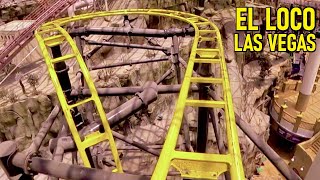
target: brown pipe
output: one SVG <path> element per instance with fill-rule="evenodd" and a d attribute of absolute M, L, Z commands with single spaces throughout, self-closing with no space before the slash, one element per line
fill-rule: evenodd
<path fill-rule="evenodd" d="M 37 152 L 39 149 L 44 139 L 51 127 L 54 122 L 60 111 L 60 106 L 58 105 L 57 104 L 49 115 L 45 122 L 43 122 L 39 131 L 29 148 L 29 152 Z"/>
<path fill-rule="evenodd" d="M 118 43 L 114 42 L 99 42 L 90 40 L 86 40 L 86 43 L 90 45 L 95 45 L 108 46 L 119 47 L 136 48 L 152 50 L 156 50 L 165 52 L 167 54 L 169 50 L 168 48 L 156 46 L 151 46 L 135 44 Z"/>
<path fill-rule="evenodd" d="M 295 180 L 299 180 L 300 178 L 293 170 L 289 168 L 289 167 L 277 153 L 261 138 L 255 133 L 252 129 L 239 115 L 235 113 L 235 117 L 236 123 L 238 126 L 249 138 L 262 152 L 272 163 L 280 172 L 282 175 L 286 177 L 286 179 Z M 215 93 L 211 91 L 210 93 L 208 93 L 211 97 L 212 99 L 217 100 L 222 100 Z"/>
<path fill-rule="evenodd" d="M 126 174 L 124 173 L 113 173 L 110 171 L 96 169 L 92 168 L 88 168 L 81 166 L 75 165 L 71 165 L 55 161 L 45 159 L 37 157 L 33 157 L 29 166 L 31 170 L 40 173 L 64 179 L 81 180 L 87 179 L 94 180 L 117 180 L 121 179 L 136 180 L 146 180 L 150 178 L 148 178 L 143 176 Z"/>
<path fill-rule="evenodd" d="M 123 141 L 129 144 L 156 156 L 158 156 L 160 155 L 160 151 L 155 150 L 152 148 L 128 138 L 121 134 L 114 131 L 112 131 L 112 133 L 114 137 Z M 59 142 L 63 142 L 60 145 L 61 148 L 62 146 L 64 151 L 68 151 L 74 149 L 76 149 L 76 146 L 72 138 L 68 136 L 69 137 L 58 138 L 52 139 L 50 142 L 50 146 L 49 144 L 50 151 L 53 151 L 54 148 L 59 146 Z"/>
<path fill-rule="evenodd" d="M 17 152 L 16 142 L 12 141 L 7 141 L 0 144 L 1 148 L 0 155 L 1 160 L 0 164 L 4 165 L 4 169 L 7 173 L 8 176 L 13 175 L 17 175 L 23 173 L 23 170 L 27 174 L 31 173 L 33 175 L 37 173 L 41 173 L 58 178 L 78 180 L 90 179 L 91 180 L 116 180 L 120 179 L 137 180 L 145 180 L 150 179 L 144 176 L 138 175 L 134 175 L 122 173 L 113 173 L 110 171 L 103 170 L 92 168 L 88 168 L 81 166 L 75 165 L 71 165 L 59 162 L 31 156 L 31 154 L 27 153 Z"/>
<path fill-rule="evenodd" d="M 223 140 L 220 135 L 220 130 L 218 126 L 218 122 L 216 114 L 213 109 L 210 109 L 209 111 L 211 123 L 212 123 L 216 139 L 218 148 L 220 154 L 225 154 L 226 152 L 225 146 L 224 145 Z"/>
<path fill-rule="evenodd" d="M 97 46 L 93 48 L 90 52 L 85 55 L 85 59 L 89 59 L 97 52 L 102 48 L 102 45 L 98 46 Z M 106 42 L 110 41 L 113 37 L 114 36 L 109 37 L 108 39 L 104 39 L 104 41 L 108 41 Z"/>
<path fill-rule="evenodd" d="M 177 80 L 178 84 L 181 84 L 182 80 L 180 68 L 179 63 L 179 41 L 177 36 L 173 36 L 172 38 L 173 48 L 172 47 L 173 51 L 173 62 L 174 64 L 177 77 Z"/>
<path fill-rule="evenodd" d="M 182 120 L 183 126 L 183 132 L 186 146 L 186 150 L 189 152 L 194 152 L 194 150 L 191 144 L 190 135 L 190 133 L 188 132 L 190 132 L 188 123 L 185 117 L 183 117 L 183 122 Z"/>
<path fill-rule="evenodd" d="M 133 95 L 137 93 L 141 92 L 144 90 L 142 86 L 134 86 L 130 87 L 123 87 L 117 88 L 119 87 L 103 88 L 97 88 L 97 93 L 98 91 L 99 96 L 114 96 L 129 95 Z M 180 92 L 181 85 L 177 84 L 179 85 L 159 85 L 157 86 L 158 92 L 158 94 L 177 93 Z M 85 96 L 91 96 L 89 89 L 83 89 L 81 93 L 80 93 L 75 90 L 72 91 L 71 95 L 74 96 L 82 95 Z M 194 85 L 189 88 L 194 92 L 198 91 L 198 87 Z"/>
<path fill-rule="evenodd" d="M 132 140 L 133 139 L 130 139 L 121 134 L 114 131 L 112 131 L 112 133 L 114 137 L 123 141 L 141 149 L 156 156 L 159 156 L 160 155 L 160 151 L 155 150 L 145 145 Z"/>
<path fill-rule="evenodd" d="M 239 128 L 246 134 L 263 153 L 272 163 L 281 173 L 286 179 L 293 180 L 300 180 L 301 178 L 291 169 L 289 167 L 285 162 L 269 145 L 253 131 L 251 127 L 243 120 L 241 118 L 239 115 L 235 114 L 235 116 L 236 122 Z"/>
<path fill-rule="evenodd" d="M 58 141 L 55 148 L 53 155 L 53 160 L 58 162 L 62 162 L 63 161 L 63 157 L 65 152 L 65 150 L 70 150 L 75 149 L 76 151 L 75 145 L 73 141 L 72 142 L 68 141 L 67 137 L 60 137 L 62 138 L 58 138 L 57 137 Z M 50 180 L 58 180 L 58 178 L 56 177 L 50 177 Z M 49 148 L 51 142 L 52 138 L 49 143 Z"/>
<path fill-rule="evenodd" d="M 131 36 L 139 36 L 152 37 L 156 37 L 165 38 L 175 36 L 173 35 L 180 36 L 184 36 L 188 35 L 190 36 L 194 36 L 194 28 L 174 29 L 163 30 L 151 29 L 142 29 L 138 28 L 122 27 L 124 28 L 118 27 L 102 27 L 104 28 L 98 27 L 82 27 L 84 28 L 79 28 L 72 30 L 69 34 L 74 37 L 75 36 L 89 35 L 93 34 L 100 35 L 110 35 Z"/>
<path fill-rule="evenodd" d="M 107 114 L 109 124 L 111 127 L 117 124 L 129 116 L 141 109 L 141 107 L 142 107 L 151 103 L 157 98 L 157 87 L 155 83 L 153 82 L 148 82 L 142 87 L 145 87 L 145 90 L 141 93 L 137 94 L 137 96 L 131 99 L 125 103 L 111 111 Z M 82 130 L 81 129 L 81 134 L 86 134 L 92 132 L 97 131 L 101 128 L 101 124 L 96 122 L 89 125 Z M 60 141 L 56 138 L 50 141 L 49 147 L 52 153 L 56 146 L 58 146 L 58 141 Z M 75 148 L 72 144 L 66 143 L 63 141 L 68 141 L 70 140 L 63 139 L 61 143 L 64 143 L 64 150 L 69 149 Z"/>
<path fill-rule="evenodd" d="M 160 78 L 161 79 L 158 79 L 156 83 L 158 84 L 158 85 L 170 75 L 171 75 L 174 70 L 172 65 L 170 68 L 170 69 L 167 70 Z"/>
<path fill-rule="evenodd" d="M 147 81 L 143 87 L 145 89 L 142 93 L 137 93 L 135 97 L 131 99 L 126 103 L 121 105 L 107 114 L 108 120 L 111 127 L 115 126 L 117 124 L 122 120 L 134 113 L 138 111 L 141 107 L 146 106 L 151 103 L 157 99 L 158 93 L 157 86 L 155 82 L 151 82 L 149 81 L 148 83 Z"/>
<path fill-rule="evenodd" d="M 90 70 L 96 70 L 100 69 L 116 67 L 128 65 L 142 64 L 147 63 L 156 62 L 167 61 L 170 59 L 166 57 L 164 58 L 153 59 L 141 60 L 137 60 L 125 62 L 117 63 L 109 65 L 99 65 L 90 67 Z"/>
<path fill-rule="evenodd" d="M 54 150 L 53 156 L 53 160 L 55 160 L 61 162 L 62 162 L 63 158 L 63 153 L 64 155 L 65 150 L 72 151 L 72 150 L 76 150 L 76 147 L 73 141 L 71 143 L 68 137 L 59 137 L 61 138 L 57 138 L 56 137 L 57 141 L 52 141 L 53 139 L 50 140 L 49 145 L 51 152 Z M 54 144 L 52 146 L 52 143 L 56 143 Z M 54 149 L 55 147 L 55 151 Z"/>

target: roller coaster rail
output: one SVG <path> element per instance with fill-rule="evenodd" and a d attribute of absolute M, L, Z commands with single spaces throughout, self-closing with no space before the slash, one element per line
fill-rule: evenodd
<path fill-rule="evenodd" d="M 179 20 L 190 24 L 195 30 L 193 43 L 191 52 L 172 121 L 161 153 L 157 164 L 153 174 L 152 179 L 165 179 L 171 166 L 175 167 L 181 174 L 182 177 L 193 178 L 203 178 L 216 179 L 224 172 L 229 171 L 232 179 L 244 179 L 244 174 L 241 157 L 234 114 L 227 69 L 224 57 L 223 47 L 219 30 L 216 25 L 204 18 L 199 16 L 187 13 L 174 11 L 155 9 L 130 9 L 126 10 L 119 10 L 107 12 L 101 12 L 86 14 L 54 20 L 43 25 L 34 33 L 39 43 L 49 70 L 50 75 L 54 83 L 62 108 L 63 109 L 71 131 L 79 150 L 83 151 L 81 158 L 84 160 L 86 166 L 90 167 L 89 163 L 83 150 L 90 145 L 84 146 L 79 139 L 79 135 L 75 127 L 74 120 L 69 112 L 71 108 L 87 102 L 92 99 L 82 101 L 72 105 L 68 105 L 58 80 L 56 72 L 54 71 L 53 64 L 75 58 L 79 64 L 87 82 L 90 82 L 90 77 L 84 61 L 77 50 L 76 45 L 72 38 L 62 27 L 68 23 L 80 20 L 86 20 L 99 17 L 121 15 L 144 15 L 163 16 Z M 227 130 L 228 144 L 228 154 L 213 154 L 176 151 L 175 148 L 182 121 L 185 106 L 189 106 L 211 108 L 223 108 L 225 111 L 225 118 Z M 206 83 L 223 85 L 223 101 L 207 100 L 192 100 L 188 99 L 188 92 L 191 83 Z M 193 77 L 192 74 L 194 63 L 218 64 L 221 68 L 221 77 Z M 48 47 L 58 46 L 64 42 L 68 42 L 72 48 L 73 52 L 72 54 L 51 58 L 48 51 Z M 97 132 L 98 133 L 89 137 L 84 141 L 89 141 L 91 145 L 101 142 L 101 134 Z M 199 48 L 199 42 L 213 42 L 217 40 L 217 45 L 213 48 Z M 90 85 L 90 90 L 93 96 L 97 95 L 95 87 Z M 56 33 L 56 35 L 48 37 L 49 33 Z M 101 104 L 95 96 L 95 103 Z M 110 135 L 107 139 L 113 141 Z M 111 131 L 107 127 L 106 131 Z"/>
<path fill-rule="evenodd" d="M 12 60 L 20 51 L 23 48 L 32 40 L 33 36 L 33 32 L 42 24 L 46 21 L 51 18 L 53 18 L 62 11 L 63 11 L 77 1 L 75 0 L 59 0 L 55 1 L 51 0 L 52 1 L 41 1 L 39 6 L 32 12 L 27 16 L 24 18 L 30 20 L 35 20 L 32 25 L 25 29 L 17 36 L 11 41 L 8 42 L 5 46 L 0 52 L 0 70 L 1 70 L 12 61 Z"/>
<path fill-rule="evenodd" d="M 227 68 L 225 60 L 220 32 L 216 25 L 203 17 L 183 12 L 158 9 L 127 9 L 104 12 L 98 12 L 63 18 L 47 22 L 35 31 L 35 36 L 38 41 L 59 99 L 61 107 L 57 105 L 43 125 L 29 149 L 28 153 L 16 152 L 16 147 L 13 142 L 7 141 L 0 144 L 0 164 L 10 176 L 19 173 L 27 174 L 42 173 L 65 179 L 122 179 L 149 179 L 144 176 L 127 174 L 123 172 L 118 153 L 113 138 L 117 138 L 154 155 L 159 157 L 151 179 L 156 180 L 166 179 L 171 167 L 177 170 L 183 178 L 217 179 L 221 175 L 226 175 L 228 171 L 231 179 L 236 180 L 245 179 L 242 163 L 237 130 L 237 124 L 274 164 L 287 179 L 300 179 L 273 150 L 269 147 L 267 143 L 257 136 L 246 123 L 234 112 Z M 194 36 L 188 63 L 184 63 L 179 59 L 179 63 L 186 67 L 185 74 L 181 84 L 173 85 L 158 85 L 154 82 L 147 82 L 145 86 L 117 88 L 96 88 L 89 74 L 89 70 L 126 65 L 131 65 L 126 63 L 119 63 L 114 65 L 102 67 L 87 67 L 79 46 L 74 39 L 93 34 L 116 35 L 130 35 L 130 34 L 138 36 L 151 36 L 165 38 L 169 37 L 173 39 L 180 36 Z M 173 117 L 161 152 L 149 148 L 145 145 L 128 139 L 119 133 L 112 131 L 111 127 L 133 113 L 128 111 L 117 117 L 114 113 L 121 112 L 122 105 L 106 114 L 102 107 L 99 96 L 135 95 L 135 99 L 139 100 L 138 104 L 128 101 L 124 104 L 137 111 L 144 105 L 150 104 L 157 98 L 157 94 L 179 92 Z M 183 152 L 176 149 L 179 132 L 183 122 L 185 106 L 190 106 L 209 109 L 210 115 L 215 113 L 211 109 L 218 108 L 224 111 L 227 134 L 227 153 L 217 154 L 198 152 Z M 147 30 L 127 27 L 115 29 L 109 28 L 96 29 L 92 28 L 78 28 L 67 32 L 63 27 L 73 22 L 108 16 L 125 16 L 129 15 L 144 15 L 168 17 L 188 23 L 191 27 L 174 30 Z M 39 157 L 35 153 L 39 148 L 42 141 L 50 128 L 61 108 L 64 113 L 72 136 L 62 137 L 67 142 L 66 149 L 78 149 L 81 158 L 85 167 L 76 165 L 68 165 L 60 162 L 52 161 Z M 114 161 L 115 168 L 113 173 L 94 168 L 90 154 L 86 149 L 105 140 L 109 141 Z M 76 60 L 80 67 L 80 71 L 88 85 L 82 92 L 72 89 L 68 75 L 68 68 L 64 62 L 72 59 Z M 96 106 L 102 123 L 92 123 L 86 126 L 77 119 L 77 107 L 92 101 Z M 189 91 L 200 92 L 200 88 L 191 83 L 218 85 L 222 87 L 223 97 L 216 97 L 212 91 L 207 92 L 212 99 L 198 100 L 188 98 Z M 151 46 L 116 43 L 117 42 L 96 42 L 84 40 L 88 43 L 99 45 L 161 50 L 168 56 L 176 56 L 175 52 L 159 46 Z M 214 64 L 220 67 L 220 77 L 203 77 L 195 74 L 193 68 L 196 63 L 210 65 Z M 62 54 L 60 48 L 62 44 L 70 46 L 71 51 L 67 54 Z M 137 64 L 169 60 L 167 58 L 141 61 L 133 61 Z M 202 42 L 212 43 L 210 47 L 199 47 Z M 59 144 L 59 138 L 55 138 L 52 146 Z M 82 130 L 77 129 L 81 126 L 85 126 Z M 85 133 L 88 129 L 91 134 Z M 14 170 L 13 166 L 20 169 Z"/>

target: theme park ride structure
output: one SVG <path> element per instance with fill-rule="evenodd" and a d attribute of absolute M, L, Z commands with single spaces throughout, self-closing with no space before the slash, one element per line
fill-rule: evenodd
<path fill-rule="evenodd" d="M 80 45 L 76 43 L 80 36 L 92 34 L 160 37 L 164 38 L 171 37 L 175 43 L 176 37 L 189 35 L 194 36 L 191 52 L 186 68 L 183 80 L 177 66 L 176 70 L 178 82 L 182 82 L 172 121 L 168 131 L 167 137 L 151 179 L 165 179 L 171 166 L 178 170 L 182 177 L 189 178 L 197 178 L 216 179 L 221 175 L 229 172 L 231 179 L 244 179 L 244 175 L 237 133 L 237 129 L 233 107 L 228 75 L 219 29 L 211 22 L 203 17 L 183 12 L 155 9 L 129 9 L 106 12 L 98 12 L 54 20 L 43 25 L 34 32 L 38 41 L 59 99 L 61 106 L 72 134 L 71 143 L 74 142 L 85 167 L 73 165 L 65 165 L 59 162 L 53 162 L 34 156 L 50 126 L 43 127 L 39 132 L 40 144 L 36 145 L 26 154 L 16 152 L 14 143 L 6 142 L 0 144 L 12 148 L 4 149 L 1 154 L 2 160 L 2 165 L 6 167 L 14 167 L 22 169 L 26 175 L 32 172 L 42 173 L 65 179 L 78 179 L 85 178 L 96 179 L 107 178 L 111 179 L 116 178 L 144 179 L 145 177 L 123 174 L 117 174 L 122 172 L 122 168 L 114 142 L 113 137 L 120 139 L 155 155 L 160 154 L 151 151 L 142 144 L 128 140 L 118 133 L 110 131 L 111 122 L 116 122 L 126 115 L 112 116 L 118 120 L 111 121 L 105 113 L 98 95 L 101 95 L 94 85 L 89 73 L 89 68 L 84 61 Z M 207 109 L 218 108 L 223 109 L 226 126 L 228 152 L 224 154 L 211 154 L 203 152 L 183 152 L 175 149 L 179 132 L 183 121 L 184 109 L 187 105 Z M 103 28 L 99 29 L 89 28 L 78 28 L 68 33 L 63 27 L 69 23 L 81 20 L 87 20 L 100 17 L 118 15 L 126 16 L 133 15 L 141 15 L 162 16 L 182 21 L 191 25 L 190 29 L 166 30 L 137 29 L 129 27 L 121 28 Z M 105 140 L 109 141 L 115 163 L 115 173 L 106 172 L 96 169 L 92 169 L 94 165 L 89 148 Z M 74 96 L 68 73 L 69 68 L 65 65 L 67 60 L 75 60 L 80 68 L 79 74 L 83 77 L 88 87 L 85 91 L 88 98 Z M 221 87 L 223 93 L 220 100 L 200 99 L 201 100 L 188 99 L 189 90 L 196 90 L 191 83 L 211 85 L 217 85 Z M 77 107 L 91 102 L 96 105 L 101 122 L 85 122 Z M 205 77 L 198 76 L 193 70 L 195 63 L 206 65 L 216 64 L 220 67 L 220 75 Z M 276 165 L 285 176 L 291 179 L 296 179 L 296 174 L 292 173 L 286 166 L 281 166 Z M 173 64 L 183 64 L 179 58 L 177 51 L 173 47 L 172 54 Z M 60 48 L 61 44 L 67 44 L 72 51 L 68 54 L 62 54 Z M 145 102 L 143 92 L 137 94 L 136 98 L 141 100 L 145 106 L 153 100 Z M 158 92 L 160 86 L 156 86 L 152 83 L 144 88 Z M 176 92 L 178 88 L 165 86 L 161 91 Z M 17 174 L 11 168 L 5 168 L 9 175 Z M 205 42 L 211 43 L 210 47 L 199 46 Z M 52 169 L 53 165 L 64 168 Z M 84 131 L 85 127 L 89 127 L 89 131 Z M 79 174 L 70 172 L 80 172 L 87 172 Z M 128 101 L 126 104 L 135 105 Z M 72 37 L 76 38 L 75 42 Z"/>

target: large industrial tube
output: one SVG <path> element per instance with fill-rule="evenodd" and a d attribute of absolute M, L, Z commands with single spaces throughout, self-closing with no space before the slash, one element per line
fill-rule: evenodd
<path fill-rule="evenodd" d="M 193 36 L 195 31 L 194 32 L 194 28 L 174 29 L 165 30 L 149 29 L 132 28 L 126 27 L 122 28 L 116 27 L 101 27 L 103 28 L 97 27 L 86 27 L 82 28 L 78 28 L 71 31 L 70 34 L 72 36 L 78 36 L 95 34 L 98 35 L 108 35 L 137 36 L 156 37 L 160 37 L 165 38 L 175 36 L 173 35 L 180 36 L 184 36 L 188 35 Z"/>
<path fill-rule="evenodd" d="M 17 144 L 13 141 L 7 141 L 0 144 L 0 164 L 6 173 L 8 177 L 15 176 L 24 172 L 33 174 L 40 173 L 55 177 L 64 179 L 81 180 L 87 179 L 94 180 L 117 180 L 121 179 L 136 180 L 144 180 L 151 179 L 144 176 L 121 173 L 113 173 L 110 171 L 97 169 L 93 168 L 89 168 L 77 165 L 71 165 L 55 161 L 44 159 L 43 158 L 30 156 L 30 154 L 26 154 L 21 152 L 17 152 Z"/>
<path fill-rule="evenodd" d="M 57 138 L 57 143 L 55 145 L 56 148 L 53 155 L 53 160 L 60 162 L 62 162 L 63 158 L 63 153 L 64 155 L 65 150 L 69 150 L 76 149 L 75 145 L 73 141 L 70 142 L 68 137 L 59 137 L 61 138 Z M 52 141 L 50 141 L 49 147 L 54 147 L 51 144 Z M 52 150 L 53 152 L 53 149 L 49 149 Z"/>
<path fill-rule="evenodd" d="M 86 179 L 95 180 L 116 180 L 120 179 L 137 180 L 143 180 L 150 179 L 144 176 L 127 174 L 123 173 L 112 173 L 111 171 L 103 170 L 92 168 L 88 168 L 81 166 L 75 165 L 71 165 L 55 161 L 45 159 L 38 157 L 34 157 L 27 153 L 17 152 L 17 144 L 13 141 L 7 141 L 0 144 L 0 163 L 2 166 L 8 177 L 15 176 L 24 172 L 27 173 L 40 173 L 59 178 L 77 180 L 82 180 Z"/>
<path fill-rule="evenodd" d="M 64 179 L 81 180 L 87 179 L 94 180 L 117 180 L 121 179 L 136 180 L 147 180 L 148 178 L 143 176 L 133 175 L 121 173 L 113 173 L 110 171 L 96 169 L 92 168 L 88 168 L 76 165 L 71 165 L 55 161 L 47 160 L 37 157 L 31 158 L 30 169 L 36 172 L 53 176 Z"/>
<path fill-rule="evenodd" d="M 141 109 L 142 107 L 151 103 L 155 100 L 157 99 L 157 86 L 155 82 L 148 82 L 142 87 L 146 89 L 142 93 L 138 93 L 137 96 L 131 99 L 125 103 L 109 112 L 107 115 L 108 121 L 111 127 L 117 124 L 129 116 Z M 82 129 L 81 132 L 82 134 L 86 134 L 90 132 L 98 131 L 101 125 L 100 123 L 93 123 L 88 126 Z M 56 138 L 57 139 L 52 139 L 49 146 L 51 151 L 56 147 L 58 143 L 58 139 Z M 65 149 L 74 148 L 72 144 L 64 143 L 64 147 Z"/>
<path fill-rule="evenodd" d="M 121 120 L 127 117 L 131 114 L 139 110 L 143 105 L 147 105 L 156 100 L 158 95 L 157 84 L 154 82 L 147 82 L 144 86 L 145 90 L 141 93 L 139 93 L 133 98 L 129 100 L 127 104 L 123 104 L 121 105 L 117 108 L 111 111 L 107 114 L 108 120 L 109 123 L 111 127 L 115 125 Z"/>
<path fill-rule="evenodd" d="M 127 117 L 140 110 L 141 108 L 142 107 L 151 103 L 157 99 L 157 94 L 158 96 L 157 89 L 157 84 L 154 82 L 149 81 L 143 86 L 145 90 L 143 92 L 136 94 L 136 96 L 125 103 L 114 109 L 107 114 L 107 116 L 110 127 L 112 127 L 116 125 L 122 121 Z M 95 122 L 86 127 L 81 131 L 84 134 L 97 131 L 101 128 L 101 124 Z"/>
<path fill-rule="evenodd" d="M 305 71 L 303 77 L 302 83 L 299 94 L 296 104 L 295 109 L 301 112 L 302 112 L 306 110 L 314 85 L 315 80 L 319 69 L 320 61 L 320 33 L 319 31 L 316 35 L 317 38 L 316 41 L 317 46 L 315 51 L 311 53 L 307 62 L 306 65 Z"/>
<path fill-rule="evenodd" d="M 93 180 L 117 180 L 121 179 L 136 180 L 146 180 L 149 179 L 143 176 L 126 174 L 122 173 L 113 173 L 110 171 L 102 170 L 75 165 L 71 165 L 55 161 L 49 160 L 44 159 L 39 157 L 34 157 L 29 160 L 29 167 L 30 171 L 45 174 L 47 175 L 65 179 L 80 180 L 88 179 Z M 12 159 L 12 164 L 16 167 L 23 169 L 25 167 L 26 157 L 23 153 L 16 153 Z"/>

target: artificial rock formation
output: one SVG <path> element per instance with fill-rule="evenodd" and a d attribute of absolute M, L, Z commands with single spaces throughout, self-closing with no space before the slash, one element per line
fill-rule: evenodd
<path fill-rule="evenodd" d="M 18 142 L 18 146 L 19 150 L 23 150 L 29 146 L 32 140 L 36 135 L 41 127 L 41 123 L 47 118 L 50 113 L 52 109 L 52 103 L 50 99 L 45 95 L 38 95 L 38 96 L 30 98 L 26 100 L 21 101 L 3 106 L 0 109 L 0 115 L 1 121 L 0 128 L 0 132 L 4 135 L 2 140 L 14 140 Z M 51 133 L 57 133 L 59 129 L 59 122 L 56 122 L 51 129 Z"/>

